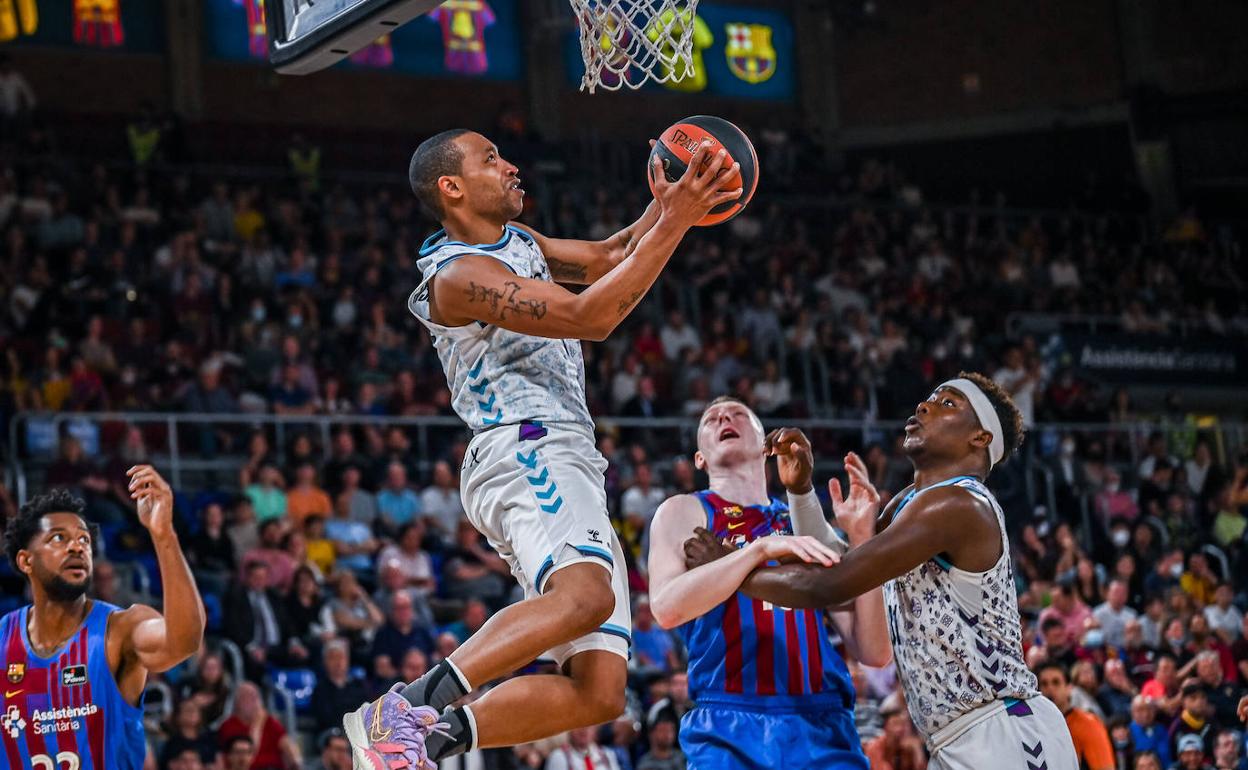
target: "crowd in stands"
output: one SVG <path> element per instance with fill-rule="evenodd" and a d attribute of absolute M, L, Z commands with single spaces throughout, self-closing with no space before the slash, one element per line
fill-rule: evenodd
<path fill-rule="evenodd" d="M 267 183 L 196 175 L 152 161 L 141 168 L 77 164 L 34 152 L 8 153 L 0 169 L 0 421 L 6 453 L 40 461 L 39 487 L 68 486 L 87 499 L 89 516 L 105 526 L 107 551 L 96 566 L 95 595 L 112 602 L 158 601 L 159 593 L 129 579 L 146 552 L 122 481 L 124 468 L 168 451 L 174 437 L 187 457 L 227 459 L 229 468 L 178 492 L 182 540 L 211 611 L 204 653 L 164 677 L 175 697 L 168 719 L 150 718 L 151 765 L 159 770 L 349 768 L 340 715 L 400 679 L 413 681 L 519 594 L 508 569 L 463 517 L 457 479 L 466 444 L 461 430 L 440 430 L 421 448 L 410 430 L 384 422 L 338 426 L 328 437 L 293 427 L 284 439 L 247 423 L 200 424 L 171 436 L 161 426 L 97 423 L 43 437 L 27 431 L 11 446 L 7 426 L 17 412 L 166 411 L 215 415 L 452 416 L 443 373 L 428 336 L 405 308 L 417 282 L 416 247 L 434 227 L 402 185 L 356 189 L 321 178 L 319 167 Z M 1237 704 L 1248 681 L 1247 457 L 1189 421 L 1176 395 L 1159 416 L 1135 409 L 1130 394 L 1084 378 L 1046 338 L 1007 336 L 1001 307 L 1114 317 L 1126 331 L 1248 337 L 1247 264 L 1229 231 L 1207 232 L 1194 211 L 1155 234 L 1142 218 L 1078 213 L 1020 217 L 988 204 L 951 209 L 927 207 L 919 188 L 888 165 L 870 162 L 838 184 L 832 206 L 792 207 L 763 198 L 729 224 L 691 234 L 631 322 L 604 344 L 585 346 L 588 400 L 595 415 L 695 417 L 716 394 L 736 394 L 766 417 L 833 416 L 862 421 L 903 417 L 932 385 L 961 370 L 985 371 L 1010 389 L 1028 421 L 1160 422 L 1133 464 L 1112 450 L 1136 434 L 1054 432 L 1014 462 L 1044 466 L 1056 481 L 1056 509 L 1014 519 L 1013 546 L 1028 657 L 1044 692 L 1062 708 L 1089 768 L 1246 770 Z M 679 718 L 692 707 L 678 638 L 656 626 L 645 599 L 646 526 L 662 499 L 700 485 L 677 433 L 605 426 L 598 445 L 611 464 L 607 482 L 613 517 L 629 552 L 635 627 L 628 710 L 616 723 L 512 750 L 476 752 L 444 767 L 660 770 L 685 767 L 676 739 Z M 643 209 L 640 187 L 577 188 L 523 169 L 532 191 L 523 219 L 550 235 L 607 238 Z M 920 770 L 927 765 L 891 670 L 851 665 L 858 694 L 857 722 L 874 769 Z M 819 450 L 861 449 L 884 496 L 905 486 L 908 466 L 887 436 L 858 437 Z M 313 671 L 293 724 L 273 694 L 279 671 Z M 20 597 L 22 583 L 10 571 L 0 576 L 6 595 Z M 2 513 L 14 510 L 11 495 L 0 485 Z M 761 151 L 784 153 L 784 142 L 766 142 Z M 224 640 L 241 652 L 236 670 Z"/>

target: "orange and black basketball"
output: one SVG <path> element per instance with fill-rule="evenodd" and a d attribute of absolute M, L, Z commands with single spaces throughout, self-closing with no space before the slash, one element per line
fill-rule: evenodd
<path fill-rule="evenodd" d="M 758 178 L 758 163 L 755 149 L 746 134 L 729 121 L 714 116 L 693 116 L 677 122 L 664 130 L 652 149 L 648 177 L 652 193 L 654 189 L 653 155 L 659 156 L 667 180 L 674 183 L 684 174 L 691 158 L 701 143 L 709 142 L 709 150 L 705 162 L 710 163 L 721 147 L 727 151 L 729 168 L 734 161 L 740 163 L 740 174 L 724 179 L 721 189 L 743 188 L 742 195 L 737 199 L 714 207 L 697 225 L 708 226 L 725 222 L 743 210 L 754 194 Z M 731 173 L 726 169 L 718 173 L 726 175 Z"/>

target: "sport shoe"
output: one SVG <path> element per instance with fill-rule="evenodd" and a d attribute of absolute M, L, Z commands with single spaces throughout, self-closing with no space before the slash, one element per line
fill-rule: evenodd
<path fill-rule="evenodd" d="M 436 770 L 436 764 L 428 758 L 425 746 L 426 736 L 433 732 L 440 732 L 451 725 L 439 722 L 439 712 L 428 706 L 413 707 L 399 692 L 405 686 L 401 681 L 375 701 L 366 703 L 357 710 L 346 714 L 343 719 L 344 730 L 352 748 L 353 770 Z"/>

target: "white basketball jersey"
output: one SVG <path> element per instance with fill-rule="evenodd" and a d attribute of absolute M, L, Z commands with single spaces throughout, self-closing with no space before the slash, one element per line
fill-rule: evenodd
<path fill-rule="evenodd" d="M 481 254 L 498 260 L 519 277 L 551 281 L 545 257 L 529 234 L 508 224 L 501 239 L 494 244 L 471 245 L 449 240 L 442 230 L 429 237 L 419 251 L 422 281 L 408 299 L 409 310 L 429 329 L 447 378 L 456 413 L 475 431 L 527 421 L 579 423 L 594 429 L 586 404 L 584 365 L 580 340 L 556 339 L 519 334 L 494 325 L 474 322 L 458 327 L 445 327 L 430 320 L 428 302 L 428 283 L 440 269 L 460 257 Z M 513 301 L 510 292 L 483 294 L 483 301 L 492 302 L 495 313 L 534 313 L 536 309 Z"/>
<path fill-rule="evenodd" d="M 1003 513 L 993 494 L 977 479 L 958 476 L 925 489 L 955 485 L 986 501 L 994 510 L 1001 533 L 1002 555 L 995 565 L 981 574 L 962 570 L 937 557 L 884 584 L 884 597 L 895 660 L 911 716 L 919 732 L 927 739 L 961 715 L 996 700 L 1008 698 L 1026 699 L 1038 695 L 1036 678 L 1025 664 L 1021 642 L 1020 618 Z M 919 494 L 912 490 L 903 500 L 893 518 Z"/>

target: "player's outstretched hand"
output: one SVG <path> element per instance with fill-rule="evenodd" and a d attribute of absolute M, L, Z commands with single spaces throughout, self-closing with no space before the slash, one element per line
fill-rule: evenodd
<path fill-rule="evenodd" d="M 832 566 L 840 561 L 840 555 L 813 537 L 807 536 L 766 536 L 753 541 L 749 546 L 758 552 L 761 562 L 778 561 L 785 562 L 800 561 L 808 563 L 816 563 L 826 567 Z"/>
<path fill-rule="evenodd" d="M 168 534 L 172 532 L 173 493 L 169 485 L 151 465 L 138 465 L 129 469 L 126 474 L 130 479 L 128 488 L 132 499 L 136 500 L 139 518 L 141 522 L 154 537 Z"/>
<path fill-rule="evenodd" d="M 812 480 L 813 470 L 813 454 L 809 440 L 800 429 L 785 427 L 771 431 L 766 437 L 764 444 L 764 455 L 777 457 L 777 468 L 780 479 L 788 491 L 797 494 L 804 494 L 813 490 Z"/>
<path fill-rule="evenodd" d="M 684 228 L 691 227 L 704 217 L 713 207 L 738 199 L 744 191 L 741 187 L 725 190 L 720 190 L 719 181 L 721 175 L 728 178 L 739 175 L 740 165 L 736 162 L 729 164 L 727 152 L 722 149 L 710 155 L 707 144 L 703 143 L 694 153 L 682 177 L 674 183 L 667 181 L 661 161 L 657 156 L 652 157 L 651 173 L 655 180 L 654 189 L 664 217 L 668 217 Z"/>
<path fill-rule="evenodd" d="M 697 527 L 694 532 L 694 536 L 686 540 L 684 544 L 685 562 L 686 569 L 691 570 L 702 565 L 707 564 L 732 553 L 734 549 L 721 541 L 711 532 L 703 527 Z"/>
<path fill-rule="evenodd" d="M 849 491 L 847 495 L 842 495 L 842 490 L 838 479 L 834 478 L 829 481 L 829 490 L 831 501 L 837 524 L 848 533 L 869 538 L 874 531 L 876 519 L 879 511 L 880 497 L 878 492 L 870 482 L 867 468 L 863 460 L 855 453 L 851 452 L 845 456 L 845 467 L 849 477 Z"/>

